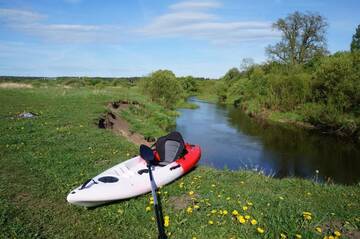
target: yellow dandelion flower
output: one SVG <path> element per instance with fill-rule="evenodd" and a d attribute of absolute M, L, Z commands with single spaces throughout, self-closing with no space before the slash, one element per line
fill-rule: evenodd
<path fill-rule="evenodd" d="M 149 205 L 148 208 L 147 206 L 145 210 L 147 211 L 145 212 L 149 212 L 151 209 Z"/>
<path fill-rule="evenodd" d="M 209 220 L 208 223 L 209 225 L 213 225 L 215 223 L 211 220 Z"/>
<path fill-rule="evenodd" d="M 281 233 L 280 235 L 281 239 L 286 239 L 287 237 L 285 234 Z"/>
<path fill-rule="evenodd" d="M 248 220 L 250 219 L 250 215 L 245 215 L 245 219 Z"/>
<path fill-rule="evenodd" d="M 301 239 L 303 237 L 299 234 L 297 234 L 294 236 L 298 239 Z"/>
<path fill-rule="evenodd" d="M 237 210 L 233 210 L 232 213 L 232 215 L 236 216 L 239 215 L 238 211 Z"/>
<path fill-rule="evenodd" d="M 192 236 L 192 239 L 196 239 L 198 238 L 194 236 L 193 238 Z"/>
<path fill-rule="evenodd" d="M 228 213 L 228 211 L 227 210 L 223 210 L 223 215 L 227 215 Z"/>
<path fill-rule="evenodd" d="M 154 201 L 151 201 L 149 202 L 151 206 L 152 205 L 154 204 Z"/>
<path fill-rule="evenodd" d="M 188 214 L 191 214 L 193 211 L 191 207 L 188 207 L 186 211 Z"/>
<path fill-rule="evenodd" d="M 169 216 L 165 216 L 164 219 L 164 226 L 167 227 L 169 226 L 170 220 Z"/>
<path fill-rule="evenodd" d="M 258 233 L 262 234 L 266 231 L 262 228 L 258 227 L 257 230 Z"/>
<path fill-rule="evenodd" d="M 191 190 L 188 194 L 190 195 L 188 196 L 191 196 L 195 193 L 192 191 Z"/>
<path fill-rule="evenodd" d="M 310 212 L 305 211 L 304 210 L 303 215 L 307 215 L 311 216 L 313 214 Z"/>
<path fill-rule="evenodd" d="M 309 221 L 313 218 L 309 215 L 304 215 L 304 219 L 306 220 L 310 220 Z"/>
<path fill-rule="evenodd" d="M 256 225 L 257 223 L 258 222 L 254 219 L 252 219 L 251 222 L 252 225 Z"/>
<path fill-rule="evenodd" d="M 210 213 L 214 214 L 218 211 L 215 209 L 214 209 L 210 211 L 212 212 Z"/>
<path fill-rule="evenodd" d="M 248 209 L 248 207 L 246 206 L 244 206 L 242 207 L 243 211 L 247 211 Z"/>
<path fill-rule="evenodd" d="M 237 216 L 237 220 L 242 224 L 245 224 L 246 222 L 246 221 L 243 216 Z"/>
<path fill-rule="evenodd" d="M 342 234 L 338 231 L 335 231 L 334 234 L 335 236 L 340 237 L 341 235 Z"/>
<path fill-rule="evenodd" d="M 315 228 L 315 229 L 318 233 L 322 233 L 322 228 L 318 227 Z"/>
<path fill-rule="evenodd" d="M 327 239 L 335 239 L 335 237 L 331 235 L 327 237 L 329 238 Z"/>

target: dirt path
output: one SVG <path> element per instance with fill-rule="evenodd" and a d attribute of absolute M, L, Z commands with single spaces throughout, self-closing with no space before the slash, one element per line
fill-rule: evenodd
<path fill-rule="evenodd" d="M 153 143 L 145 140 L 144 136 L 138 133 L 132 133 L 130 130 L 130 126 L 128 122 L 124 119 L 119 116 L 121 111 L 125 109 L 129 108 L 130 105 L 138 105 L 138 103 L 136 102 L 123 101 L 119 100 L 121 101 L 112 102 L 107 105 L 108 111 L 105 116 L 100 118 L 98 124 L 99 128 L 105 128 L 109 129 L 116 134 L 120 135 L 124 137 L 129 141 L 137 145 L 145 144 L 149 146 Z"/>

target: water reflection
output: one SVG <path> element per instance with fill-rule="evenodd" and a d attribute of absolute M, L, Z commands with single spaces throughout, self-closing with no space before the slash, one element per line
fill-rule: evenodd
<path fill-rule="evenodd" d="M 189 100 L 199 105 L 199 109 L 193 110 L 183 109 L 180 116 L 177 120 L 177 130 L 181 132 L 187 140 L 201 145 L 203 152 L 201 163 L 218 168 L 228 168 L 233 170 L 245 168 L 251 169 L 258 168 L 269 174 L 279 177 L 294 176 L 307 178 L 314 177 L 316 170 L 319 170 L 319 178 L 326 181 L 329 177 L 336 182 L 343 183 L 357 183 L 360 178 L 360 152 L 359 145 L 330 136 L 322 135 L 317 132 L 268 124 L 251 118 L 246 115 L 240 110 L 234 107 L 206 103 L 193 98 Z"/>

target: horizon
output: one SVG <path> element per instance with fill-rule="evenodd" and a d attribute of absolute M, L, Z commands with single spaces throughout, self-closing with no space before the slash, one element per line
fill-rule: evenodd
<path fill-rule="evenodd" d="M 232 67 L 239 67 L 242 59 L 251 58 L 258 64 L 266 61 L 265 47 L 280 40 L 280 34 L 271 28 L 272 23 L 295 11 L 306 12 L 315 12 L 325 17 L 328 23 L 327 36 L 328 49 L 330 53 L 349 50 L 351 39 L 360 20 L 358 12 L 360 3 L 356 1 L 349 1 L 340 4 L 335 1 L 312 1 L 292 2 L 280 0 L 266 1 L 235 1 L 231 0 L 221 1 L 208 0 L 200 1 L 162 1 L 152 2 L 143 0 L 133 1 L 111 1 L 101 2 L 97 0 L 57 0 L 27 1 L 23 0 L 9 1 L 0 0 L 0 76 L 54 77 L 141 77 L 160 69 L 168 69 L 174 72 L 178 77 L 191 75 L 195 77 L 218 78 L 222 76 Z"/>

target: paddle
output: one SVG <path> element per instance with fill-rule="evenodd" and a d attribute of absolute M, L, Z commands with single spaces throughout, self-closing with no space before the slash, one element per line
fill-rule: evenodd
<path fill-rule="evenodd" d="M 154 154 L 152 149 L 145 145 L 141 145 L 140 148 L 140 155 L 147 163 L 147 165 L 149 173 L 151 186 L 152 196 L 154 200 L 154 208 L 156 216 L 159 234 L 158 238 L 161 239 L 167 239 L 167 237 L 165 233 L 164 226 L 163 216 L 161 206 L 158 202 L 157 194 L 156 193 L 157 187 L 154 180 L 152 172 L 151 167 L 154 162 Z"/>

